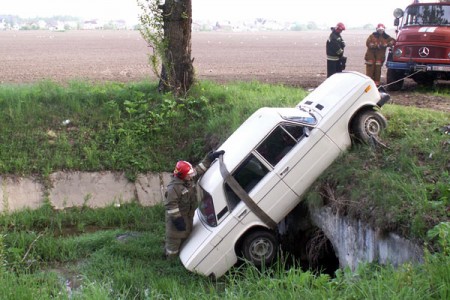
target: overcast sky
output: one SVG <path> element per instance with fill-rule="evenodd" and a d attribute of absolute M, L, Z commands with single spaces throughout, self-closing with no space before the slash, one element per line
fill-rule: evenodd
<path fill-rule="evenodd" d="M 371 2 L 362 0 L 238 0 L 192 0 L 193 6 L 193 20 L 220 20 L 253 19 L 258 17 L 283 21 L 286 20 L 306 23 L 312 20 L 318 24 L 334 24 L 341 21 L 348 27 L 360 26 L 369 23 L 373 24 L 382 23 L 391 28 L 393 22 L 393 10 L 398 7 L 403 8 L 413 0 L 376 0 Z M 128 22 L 136 22 L 139 11 L 136 0 L 0 0 L 0 14 L 11 14 L 23 17 L 49 17 L 57 15 L 69 15 L 89 19 L 93 18 L 104 19 L 124 19 Z"/>

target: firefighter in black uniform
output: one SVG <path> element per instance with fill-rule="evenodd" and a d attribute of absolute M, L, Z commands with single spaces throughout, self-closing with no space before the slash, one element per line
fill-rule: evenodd
<path fill-rule="evenodd" d="M 341 36 L 342 31 L 344 31 L 345 27 L 343 23 L 339 22 L 335 27 L 331 27 L 331 33 L 326 43 L 327 67 L 327 78 L 336 73 L 341 72 L 345 69 L 346 58 L 344 54 L 345 43 Z"/>

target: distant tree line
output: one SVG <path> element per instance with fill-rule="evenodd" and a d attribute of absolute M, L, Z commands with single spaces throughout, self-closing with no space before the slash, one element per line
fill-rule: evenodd
<path fill-rule="evenodd" d="M 0 14 L 0 30 L 16 29 L 17 30 L 30 30 L 49 29 L 53 29 L 57 28 L 60 30 L 79 29 L 83 29 L 84 23 L 92 20 L 85 20 L 81 18 L 67 15 L 61 15 L 49 17 L 44 17 L 22 18 L 16 15 L 5 15 Z M 125 29 L 122 27 L 126 27 L 125 21 L 121 20 L 114 21 L 110 20 L 99 25 L 99 28 L 104 29 Z M 63 28 L 59 27 L 63 26 Z"/>

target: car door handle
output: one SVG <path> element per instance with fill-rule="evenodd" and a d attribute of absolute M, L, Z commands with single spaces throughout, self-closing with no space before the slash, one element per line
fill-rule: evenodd
<path fill-rule="evenodd" d="M 246 209 L 238 215 L 238 219 L 239 219 L 243 218 L 246 214 L 247 213 L 247 209 Z"/>
<path fill-rule="evenodd" d="M 289 170 L 289 166 L 287 166 L 280 174 L 280 176 L 286 175 L 284 174 L 287 173 Z"/>

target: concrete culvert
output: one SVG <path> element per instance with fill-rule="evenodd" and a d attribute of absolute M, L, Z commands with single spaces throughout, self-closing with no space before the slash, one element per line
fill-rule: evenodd
<path fill-rule="evenodd" d="M 281 247 L 286 255 L 286 267 L 299 266 L 304 270 L 310 270 L 314 272 L 327 274 L 334 276 L 335 271 L 339 269 L 339 260 L 330 241 L 321 229 L 313 225 L 309 217 L 309 213 L 306 205 L 300 204 L 280 223 L 279 228 L 281 236 Z"/>
<path fill-rule="evenodd" d="M 349 268 L 354 271 L 361 262 L 373 262 L 383 265 L 390 264 L 394 266 L 399 266 L 407 262 L 414 263 L 423 263 L 423 251 L 422 246 L 414 243 L 392 232 L 384 233 L 372 228 L 361 220 L 353 219 L 348 216 L 333 212 L 330 206 L 308 209 L 306 204 L 301 203 L 278 225 L 281 239 L 281 247 L 289 258 L 289 254 L 294 259 L 285 259 L 286 262 L 293 262 L 300 265 L 304 269 L 311 270 L 321 273 L 326 273 L 334 276 L 336 270 L 340 268 Z"/>

